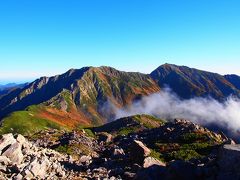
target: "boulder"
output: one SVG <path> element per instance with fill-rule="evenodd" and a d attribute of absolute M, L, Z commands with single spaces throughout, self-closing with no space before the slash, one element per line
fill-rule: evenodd
<path fill-rule="evenodd" d="M 137 173 L 128 172 L 124 172 L 123 177 L 125 178 L 123 179 L 129 180 L 133 180 L 135 178 L 136 174 Z"/>
<path fill-rule="evenodd" d="M 225 144 L 236 145 L 236 142 L 232 139 L 229 138 L 228 140 L 223 143 Z"/>
<path fill-rule="evenodd" d="M 180 160 L 177 160 L 170 162 L 167 168 L 168 168 L 167 174 L 166 175 L 168 179 L 184 179 L 188 180 L 195 179 L 199 179 L 200 177 L 198 176 L 201 176 L 199 172 L 198 173 L 198 168 L 194 165 L 189 162 Z"/>
<path fill-rule="evenodd" d="M 121 168 L 116 168 L 111 170 L 110 169 L 109 176 L 116 176 L 123 175 L 124 174 L 124 170 Z"/>
<path fill-rule="evenodd" d="M 22 149 L 22 145 L 20 143 L 16 142 L 12 144 L 2 155 L 7 157 L 14 163 L 19 164 L 21 163 L 23 159 L 23 155 L 21 149 Z"/>
<path fill-rule="evenodd" d="M 0 171 L 2 171 L 6 172 L 7 168 L 7 166 L 12 162 L 5 156 L 0 156 Z"/>
<path fill-rule="evenodd" d="M 93 157 L 84 155 L 82 156 L 81 156 L 79 160 L 81 163 L 89 165 L 91 163 L 92 159 L 92 158 Z"/>
<path fill-rule="evenodd" d="M 147 168 L 153 165 L 164 166 L 165 166 L 167 165 L 163 162 L 155 158 L 151 157 L 148 157 L 144 159 L 143 166 L 145 168 Z"/>
<path fill-rule="evenodd" d="M 145 158 L 146 157 L 150 155 L 151 151 L 151 150 L 144 145 L 141 141 L 134 140 L 132 144 L 131 143 L 130 152 L 130 157 L 132 160 L 132 161 L 137 163 L 142 164 Z"/>
<path fill-rule="evenodd" d="M 124 157 L 125 155 L 125 153 L 123 149 L 121 148 L 115 148 L 113 151 L 113 157 L 118 158 Z"/>
<path fill-rule="evenodd" d="M 21 143 L 19 144 L 24 144 L 26 140 L 21 134 L 18 134 L 16 138 L 17 142 Z"/>
<path fill-rule="evenodd" d="M 22 175 L 24 176 L 24 179 L 33 179 L 34 177 L 32 173 L 27 169 L 28 170 L 23 171 Z"/>
<path fill-rule="evenodd" d="M 11 164 L 9 163 L 11 162 L 10 159 L 5 156 L 0 156 L 0 164 L 5 165 Z"/>
<path fill-rule="evenodd" d="M 108 143 L 112 142 L 113 136 L 110 134 L 106 132 L 102 132 L 97 134 L 100 142 L 102 141 L 106 143 Z"/>
<path fill-rule="evenodd" d="M 134 179 L 139 180 L 157 180 L 166 179 L 166 167 L 155 165 L 153 165 L 148 168 L 144 169 L 140 171 L 138 171 L 138 172 L 134 178 Z"/>
<path fill-rule="evenodd" d="M 10 133 L 8 134 L 2 135 L 1 139 L 0 140 L 0 154 L 4 153 L 2 151 L 8 146 L 16 142 L 16 141 L 12 134 Z"/>
<path fill-rule="evenodd" d="M 20 174 L 18 174 L 15 178 L 14 176 L 14 180 L 22 180 L 23 178 L 24 177 Z"/>
<path fill-rule="evenodd" d="M 32 143 L 26 140 L 22 135 L 18 135 L 14 136 L 11 134 L 7 134 L 2 136 L 1 142 L 2 152 L 3 152 L 0 156 L 0 173 L 3 173 L 3 175 L 0 175 L 3 179 L 8 179 L 4 177 L 10 177 L 15 180 L 22 179 L 54 179 L 65 178 L 66 173 L 66 169 L 62 166 L 60 162 L 65 162 L 67 159 L 67 157 L 53 150 L 39 147 Z"/>
<path fill-rule="evenodd" d="M 218 156 L 218 165 L 220 169 L 221 172 L 239 172 L 240 166 L 240 144 L 227 144 L 220 148 Z"/>

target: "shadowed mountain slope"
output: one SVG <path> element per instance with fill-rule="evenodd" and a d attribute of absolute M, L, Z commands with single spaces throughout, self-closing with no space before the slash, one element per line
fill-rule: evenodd
<path fill-rule="evenodd" d="M 240 89 L 240 76 L 238 76 L 233 74 L 231 75 L 226 75 L 224 76 L 225 78 L 226 79 L 233 84 L 236 88 Z"/>
<path fill-rule="evenodd" d="M 226 78 L 219 74 L 195 69 L 184 66 L 178 66 L 170 64 L 165 64 L 160 66 L 150 74 L 152 78 L 158 82 L 159 86 L 165 86 L 165 85 L 169 87 L 182 98 L 189 98 L 197 96 L 212 96 L 212 97 L 220 100 L 225 98 L 231 94 L 239 96 L 240 92 L 236 82 L 232 84 L 233 83 L 227 80 L 231 78 Z M 237 83 L 240 83 L 239 78 Z"/>

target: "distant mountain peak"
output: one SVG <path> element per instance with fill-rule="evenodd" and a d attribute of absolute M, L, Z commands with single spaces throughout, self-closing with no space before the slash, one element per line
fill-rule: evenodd
<path fill-rule="evenodd" d="M 217 99 L 224 98 L 232 94 L 239 96 L 240 92 L 238 88 L 224 77 L 219 74 L 205 71 L 187 67 L 188 66 L 180 66 L 166 63 L 160 66 L 151 73 L 150 76 L 157 81 L 160 87 L 166 85 L 168 86 L 181 97 L 186 98 L 197 96 L 211 96 Z"/>

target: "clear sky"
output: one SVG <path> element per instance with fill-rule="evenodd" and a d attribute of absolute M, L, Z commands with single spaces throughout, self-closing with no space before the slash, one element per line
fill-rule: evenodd
<path fill-rule="evenodd" d="M 105 65 L 128 71 L 139 71 L 148 73 L 163 63 L 170 63 L 188 66 L 221 73 L 221 74 L 232 73 L 240 74 L 240 0 L 234 0 L 20 0 L 6 0 L 0 2 L 0 83 L 28 81 L 44 75 L 48 76 L 62 73 L 71 68 L 80 68 L 84 66 L 98 66 Z"/>

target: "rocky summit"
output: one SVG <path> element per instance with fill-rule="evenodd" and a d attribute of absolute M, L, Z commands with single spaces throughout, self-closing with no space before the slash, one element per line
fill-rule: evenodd
<path fill-rule="evenodd" d="M 99 128 L 80 128 L 72 130 L 45 129 L 27 137 L 17 134 L 5 134 L 0 137 L 0 175 L 1 179 L 98 179 L 125 179 L 129 180 L 133 179 L 140 180 L 144 179 L 148 180 L 169 179 L 239 179 L 240 155 L 240 146 L 220 132 L 217 133 L 185 119 L 175 119 L 174 121 L 168 122 L 149 116 L 143 115 L 139 115 L 120 119 L 109 125 L 100 126 Z M 150 119 L 154 119 L 154 123 L 149 124 Z M 122 127 L 120 123 L 125 123 L 126 126 Z"/>

